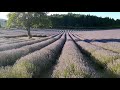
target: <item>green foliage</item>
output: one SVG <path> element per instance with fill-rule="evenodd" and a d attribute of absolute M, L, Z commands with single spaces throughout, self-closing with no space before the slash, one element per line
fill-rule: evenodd
<path fill-rule="evenodd" d="M 7 24 L 7 28 L 11 28 L 16 27 L 16 23 L 17 25 L 16 20 L 17 16 L 15 12 L 11 12 L 13 13 L 10 13 L 7 15 L 8 19 Z"/>
<path fill-rule="evenodd" d="M 104 18 L 95 16 L 87 15 L 75 14 L 69 13 L 66 15 L 61 15 L 57 14 L 49 16 L 50 19 L 52 24 L 52 28 L 71 28 L 69 29 L 76 28 L 93 28 L 97 27 L 100 28 L 103 27 L 101 28 L 110 27 L 108 28 L 116 27 L 114 28 L 120 27 L 120 20 L 115 20 L 108 17 L 106 17 Z"/>
<path fill-rule="evenodd" d="M 13 13 L 9 13 L 8 16 L 7 27 L 9 28 L 14 27 L 18 27 L 16 28 L 21 27 L 22 27 L 26 29 L 29 29 L 30 27 L 37 28 L 45 27 L 49 27 L 51 24 L 50 20 L 48 20 L 47 13 L 45 12 L 11 12 Z"/>
<path fill-rule="evenodd" d="M 32 36 L 30 32 L 30 28 L 35 27 L 33 28 L 42 27 L 47 27 L 49 25 L 48 22 L 49 24 L 48 19 L 46 14 L 48 13 L 44 12 L 11 12 L 13 13 L 9 13 L 8 16 L 7 27 L 9 28 L 13 27 L 17 28 L 21 27 L 27 30 L 28 31 L 28 35 L 30 39 Z"/>
<path fill-rule="evenodd" d="M 48 16 L 46 12 L 12 12 L 8 14 L 8 18 L 9 18 L 7 22 L 7 27 L 10 28 L 14 27 L 18 28 L 23 27 L 21 28 L 29 29 L 30 27 L 33 28 L 60 28 L 62 29 L 67 28 L 71 29 L 84 28 L 106 28 L 104 29 L 111 28 L 119 28 L 120 26 L 120 21 L 119 19 L 115 20 L 111 18 L 107 17 L 104 18 L 95 16 L 87 15 L 75 14 L 69 13 L 65 15 L 65 14 L 62 15 L 56 14 Z"/>
<path fill-rule="evenodd" d="M 48 25 L 47 21 L 48 22 L 47 18 L 48 19 L 46 15 L 46 12 L 13 12 L 8 14 L 8 18 L 9 18 L 7 23 L 7 27 L 22 27 L 26 29 L 29 29 L 31 27 L 39 27 L 46 26 Z"/>

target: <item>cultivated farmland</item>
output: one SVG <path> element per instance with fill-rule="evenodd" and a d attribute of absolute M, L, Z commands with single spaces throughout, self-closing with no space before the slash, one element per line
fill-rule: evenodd
<path fill-rule="evenodd" d="M 23 30 L 0 30 L 0 78 L 119 78 L 120 76 L 120 29 L 102 30 L 71 30 L 49 29 L 32 29 L 31 33 L 33 37 L 34 38 L 28 39 L 27 36 L 27 31 Z"/>

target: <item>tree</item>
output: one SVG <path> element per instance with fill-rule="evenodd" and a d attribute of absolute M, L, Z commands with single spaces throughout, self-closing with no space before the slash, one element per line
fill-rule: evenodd
<path fill-rule="evenodd" d="M 50 19 L 52 24 L 52 28 L 70 28 L 68 29 L 74 28 L 72 29 L 77 28 L 105 28 L 118 27 L 120 26 L 120 22 L 119 18 L 118 20 L 111 19 L 113 18 L 106 17 L 104 18 L 91 15 L 87 15 L 77 14 L 67 13 L 69 14 L 62 15 L 56 14 L 49 16 L 49 20 Z"/>
<path fill-rule="evenodd" d="M 32 36 L 30 32 L 30 28 L 32 28 L 34 26 L 41 26 L 39 25 L 44 26 L 44 21 L 46 20 L 47 16 L 47 12 L 13 12 L 9 14 L 8 13 L 8 18 L 7 27 L 22 27 L 28 31 L 28 37 L 31 38 L 32 38 Z"/>
<path fill-rule="evenodd" d="M 17 26 L 16 23 L 16 17 L 17 19 L 16 13 L 12 12 L 13 13 L 10 13 L 7 15 L 8 19 L 7 24 L 7 28 L 12 28 Z"/>

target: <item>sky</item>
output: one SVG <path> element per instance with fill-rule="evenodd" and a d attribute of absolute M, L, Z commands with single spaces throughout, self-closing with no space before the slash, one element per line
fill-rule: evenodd
<path fill-rule="evenodd" d="M 8 19 L 7 16 L 7 14 L 10 12 L 0 12 L 0 19 Z"/>
<path fill-rule="evenodd" d="M 94 15 L 100 17 L 108 17 L 112 18 L 116 20 L 116 19 L 120 19 L 120 12 L 72 12 L 70 13 L 80 14 L 89 15 L 87 14 Z M 0 12 L 0 19 L 8 19 L 7 16 L 7 14 L 10 12 Z M 49 12 L 48 16 L 49 15 L 54 14 L 67 14 L 69 12 Z"/>

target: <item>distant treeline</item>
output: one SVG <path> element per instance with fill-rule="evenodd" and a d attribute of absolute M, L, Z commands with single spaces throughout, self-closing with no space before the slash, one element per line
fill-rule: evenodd
<path fill-rule="evenodd" d="M 50 21 L 51 22 L 49 27 L 53 28 L 68 29 L 73 29 L 88 28 L 88 29 L 91 28 L 89 29 L 94 28 L 92 29 L 96 28 L 94 29 L 99 28 L 103 29 L 106 28 L 104 29 L 111 28 L 120 28 L 120 21 L 119 19 L 115 20 L 112 18 L 106 17 L 104 18 L 90 15 L 86 15 L 76 14 L 69 13 L 67 14 L 62 15 L 56 14 L 52 15 L 48 16 L 48 17 Z"/>
<path fill-rule="evenodd" d="M 12 12 L 8 14 L 7 28 L 21 28 L 19 29 L 24 28 L 45 28 L 62 29 L 105 29 L 120 28 L 120 21 L 119 19 L 115 20 L 112 18 L 106 17 L 104 18 L 90 15 L 86 15 L 76 14 L 71 13 L 59 15 L 60 14 L 47 15 L 47 12 Z M 39 14 L 42 13 L 44 14 Z"/>

